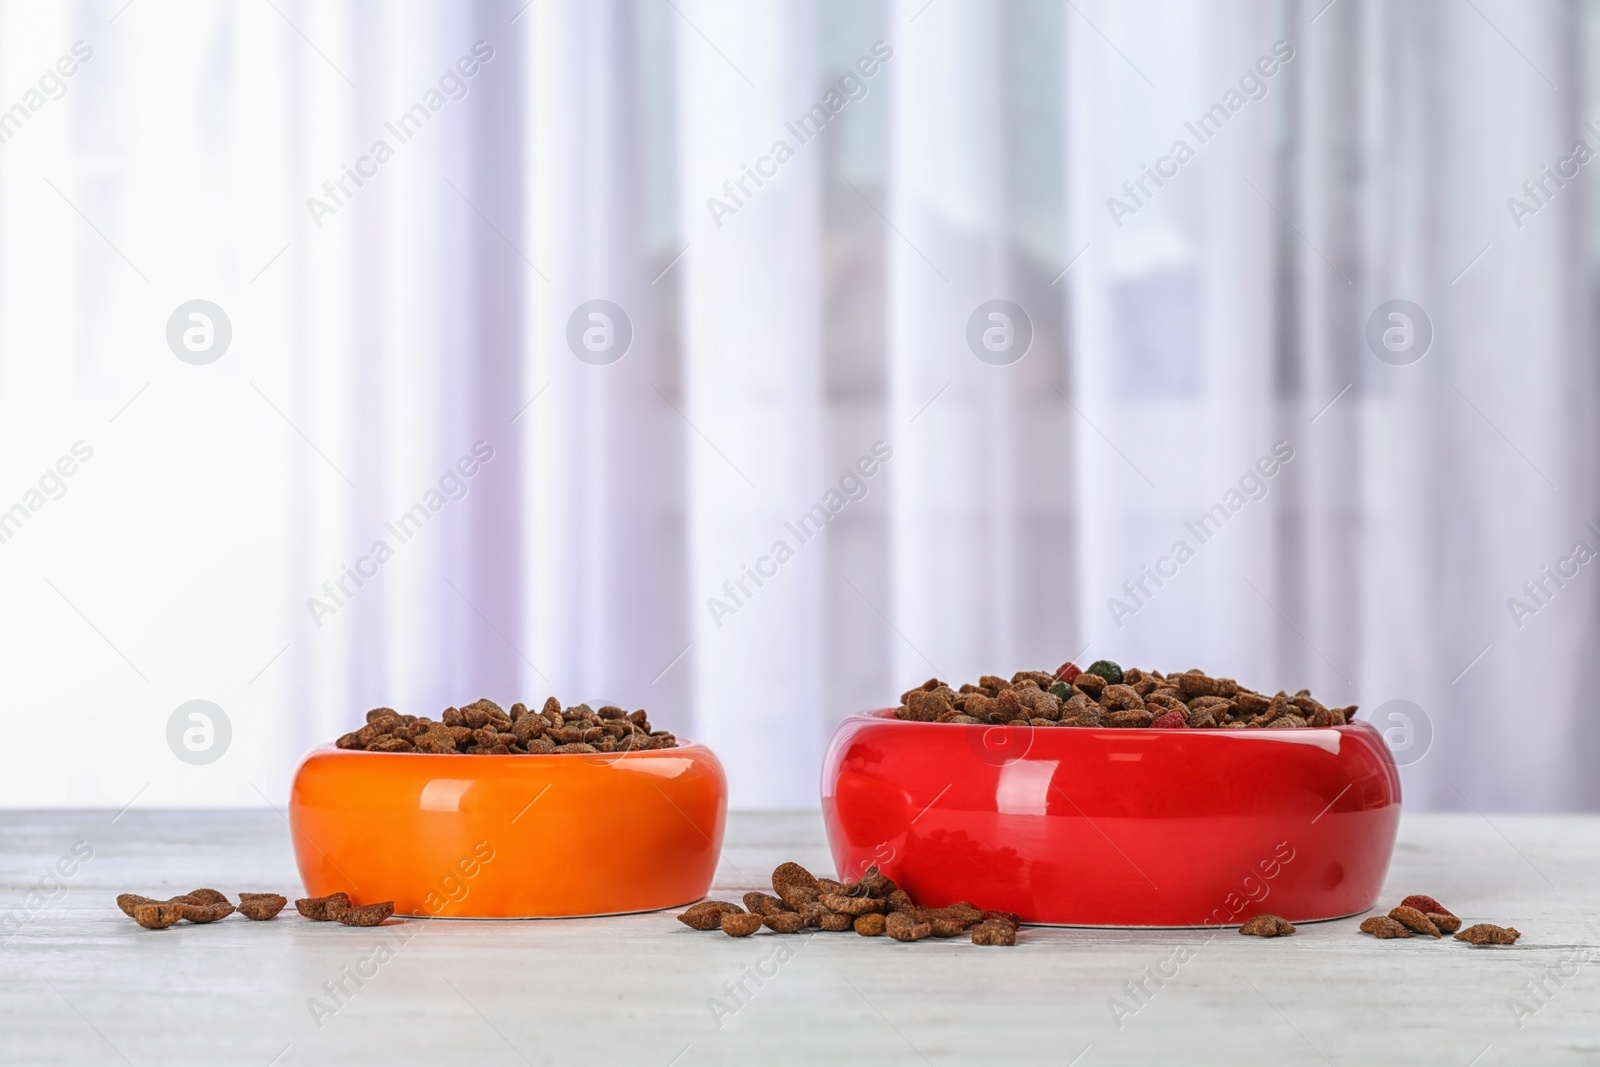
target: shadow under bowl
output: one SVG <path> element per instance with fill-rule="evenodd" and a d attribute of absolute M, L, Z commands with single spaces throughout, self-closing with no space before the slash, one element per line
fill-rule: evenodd
<path fill-rule="evenodd" d="M 548 918 L 641 912 L 683 905 L 703 898 L 713 879 L 725 825 L 727 789 L 723 767 L 708 747 L 691 743 L 676 748 L 623 754 L 449 755 L 352 751 L 323 745 L 309 753 L 296 772 L 288 810 L 297 862 L 307 892 L 315 897 L 343 890 L 359 903 L 393 899 L 397 915 L 467 918 Z"/>
<path fill-rule="evenodd" d="M 1401 798 L 1398 770 L 1378 731 L 1366 723 L 1319 729 L 1147 729 L 1041 728 L 907 722 L 886 709 L 845 719 L 832 738 L 824 769 L 822 805 L 831 851 L 841 878 L 854 879 L 875 863 L 922 904 L 937 906 L 963 900 L 1041 924 L 1147 927 L 1235 926 L 1263 912 L 1302 922 L 1362 913 L 1377 902 L 1398 830 Z"/>

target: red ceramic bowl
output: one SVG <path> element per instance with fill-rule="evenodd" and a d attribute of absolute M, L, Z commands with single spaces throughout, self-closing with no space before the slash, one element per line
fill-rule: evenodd
<path fill-rule="evenodd" d="M 833 858 L 841 878 L 855 878 L 873 863 L 925 905 L 944 905 L 958 900 L 1018 914 L 1025 922 L 1088 926 L 1232 926 L 1264 911 L 1298 922 L 1360 914 L 1377 902 L 1398 829 L 1401 796 L 1397 769 L 1378 731 L 1364 723 L 1324 729 L 1177 730 L 997 727 L 898 721 L 885 710 L 846 719 L 834 734 L 824 767 L 822 804 Z"/>
<path fill-rule="evenodd" d="M 676 748 L 604 755 L 456 755 L 354 751 L 325 746 L 311 751 L 296 773 L 288 806 L 295 852 L 304 885 L 312 896 L 344 891 L 360 904 L 393 899 L 397 915 L 493 918 L 565 917 L 646 911 L 688 904 L 706 895 L 714 875 L 724 830 L 727 792 L 724 772 L 710 748 L 689 742 Z"/>

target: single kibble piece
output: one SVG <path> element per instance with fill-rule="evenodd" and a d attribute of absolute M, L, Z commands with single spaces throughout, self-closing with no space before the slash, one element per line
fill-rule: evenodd
<path fill-rule="evenodd" d="M 117 904 L 124 914 L 130 917 L 134 917 L 135 908 L 144 905 L 160 904 L 166 902 L 136 894 L 125 893 L 119 895 L 116 899 Z"/>
<path fill-rule="evenodd" d="M 206 924 L 220 920 L 234 913 L 235 909 L 234 905 L 226 902 L 211 904 L 201 904 L 183 903 L 176 900 L 172 903 L 179 903 L 183 910 L 182 915 L 185 921 L 198 924 Z"/>
<path fill-rule="evenodd" d="M 1450 935 L 1456 933 L 1461 927 L 1461 919 L 1452 914 L 1432 913 L 1425 913 L 1427 918 L 1436 926 L 1443 935 Z"/>
<path fill-rule="evenodd" d="M 215 905 L 228 903 L 228 898 L 218 890 L 207 888 L 201 888 L 179 897 L 174 897 L 173 900 L 198 905 Z"/>
<path fill-rule="evenodd" d="M 1425 914 L 1432 914 L 1453 915 L 1453 913 L 1433 897 L 1420 894 L 1415 894 L 1406 897 L 1401 902 L 1400 906 L 1413 908 Z"/>
<path fill-rule="evenodd" d="M 932 925 L 927 922 L 919 922 L 907 912 L 894 912 L 886 918 L 885 928 L 888 936 L 903 942 L 912 942 L 932 936 Z"/>
<path fill-rule="evenodd" d="M 1106 680 L 1109 684 L 1118 685 L 1123 682 L 1124 676 L 1122 668 L 1113 661 L 1103 659 L 1093 662 L 1084 673 L 1096 675 Z"/>
<path fill-rule="evenodd" d="M 322 897 L 312 897 L 297 899 L 295 905 L 298 912 L 303 916 L 314 921 L 330 921 L 332 916 L 329 912 L 330 907 L 336 906 L 342 908 L 350 906 L 350 899 L 347 894 L 341 891 Z"/>
<path fill-rule="evenodd" d="M 805 918 L 797 912 L 782 912 L 763 916 L 763 924 L 776 933 L 787 934 L 796 933 L 806 926 Z"/>
<path fill-rule="evenodd" d="M 163 929 L 171 926 L 183 918 L 185 905 L 176 903 L 162 902 L 135 905 L 132 910 L 132 917 L 142 927 L 149 929 Z"/>
<path fill-rule="evenodd" d="M 824 911 L 819 915 L 817 924 L 820 929 L 826 932 L 842 932 L 849 931 L 852 927 L 852 920 L 850 916 L 830 911 Z"/>
<path fill-rule="evenodd" d="M 751 913 L 763 916 L 788 912 L 793 910 L 781 900 L 768 894 L 757 891 L 751 891 L 743 895 L 744 908 Z"/>
<path fill-rule="evenodd" d="M 853 929 L 862 936 L 882 936 L 886 931 L 886 919 L 884 915 L 876 913 L 870 913 L 854 918 Z"/>
<path fill-rule="evenodd" d="M 751 935 L 763 925 L 763 916 L 746 912 L 741 914 L 723 914 L 721 921 L 721 928 L 723 932 L 733 937 L 745 937 Z"/>
<path fill-rule="evenodd" d="M 1380 939 L 1407 938 L 1412 936 L 1411 930 L 1395 920 L 1386 916 L 1372 916 L 1362 921 L 1359 930 Z"/>
<path fill-rule="evenodd" d="M 1437 938 L 1441 936 L 1439 929 L 1426 915 L 1414 908 L 1401 905 L 1394 908 L 1388 913 L 1389 917 L 1405 926 L 1413 932 Z"/>
<path fill-rule="evenodd" d="M 858 882 L 854 883 L 851 889 L 857 889 L 876 899 L 884 899 L 890 896 L 898 888 L 893 880 L 881 874 L 878 867 L 874 865 L 869 868 Z M 859 892 L 852 892 L 848 895 L 859 895 Z"/>
<path fill-rule="evenodd" d="M 287 904 L 287 898 L 281 895 L 272 893 L 241 893 L 238 911 L 250 920 L 261 921 L 273 919 Z"/>
<path fill-rule="evenodd" d="M 771 881 L 777 897 L 791 907 L 797 907 L 802 904 L 813 903 L 819 898 L 819 881 L 802 867 L 794 863 L 784 863 L 774 870 Z"/>
<path fill-rule="evenodd" d="M 394 913 L 394 901 L 384 901 L 358 907 L 352 906 L 333 906 L 328 909 L 329 916 L 344 926 L 367 927 L 380 925 Z"/>
<path fill-rule="evenodd" d="M 737 914 L 743 911 L 738 905 L 718 900 L 707 900 L 693 905 L 676 918 L 694 930 L 705 931 L 713 931 L 721 929 L 721 919 L 724 914 Z"/>
<path fill-rule="evenodd" d="M 1520 932 L 1514 928 L 1506 928 L 1491 924 L 1480 923 L 1454 934 L 1454 939 L 1463 941 L 1475 946 L 1508 944 L 1513 944 L 1520 936 Z"/>
<path fill-rule="evenodd" d="M 972 928 L 971 940 L 974 945 L 989 946 L 1015 946 L 1017 928 L 1011 924 L 1000 920 L 986 920 Z"/>
<path fill-rule="evenodd" d="M 821 897 L 819 902 L 828 910 L 856 917 L 872 912 L 883 912 L 888 905 L 886 901 L 866 896 L 850 896 L 838 894 L 829 894 Z"/>
<path fill-rule="evenodd" d="M 1239 927 L 1239 934 L 1263 937 L 1272 937 L 1292 935 L 1296 932 L 1296 928 L 1286 920 L 1279 916 L 1268 914 L 1261 914 L 1250 919 Z"/>

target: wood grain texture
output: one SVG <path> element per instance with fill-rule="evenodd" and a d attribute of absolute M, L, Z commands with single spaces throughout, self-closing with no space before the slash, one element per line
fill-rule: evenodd
<path fill-rule="evenodd" d="M 140 930 L 113 903 L 123 890 L 164 897 L 201 886 L 300 895 L 284 820 L 271 812 L 101 812 L 0 812 L 0 1062 L 24 1064 L 250 1064 L 623 1063 L 655 1065 L 818 1063 L 928 1064 L 1429 1064 L 1594 1063 L 1600 1060 L 1600 964 L 1600 916 L 1600 816 L 1407 815 L 1384 897 L 1385 908 L 1410 892 L 1432 893 L 1466 920 L 1518 926 L 1524 938 L 1511 949 L 1475 950 L 1446 938 L 1379 942 L 1356 933 L 1359 918 L 1303 925 L 1296 936 L 1271 940 L 1219 934 L 1026 928 L 1015 949 L 980 949 L 959 940 L 903 944 L 849 934 L 728 936 L 690 931 L 666 913 L 608 919 L 509 922 L 415 921 L 368 930 L 307 922 L 288 909 L 277 920 Z M 831 874 L 818 815 L 734 814 L 715 895 L 736 900 L 787 858 Z M 82 841 L 94 854 L 58 886 L 45 872 Z"/>

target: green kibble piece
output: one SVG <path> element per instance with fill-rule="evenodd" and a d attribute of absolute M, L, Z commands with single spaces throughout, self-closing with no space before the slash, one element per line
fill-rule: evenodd
<path fill-rule="evenodd" d="M 1064 703 L 1070 700 L 1075 692 L 1074 688 L 1069 684 L 1059 680 L 1052 684 L 1049 691 Z"/>
<path fill-rule="evenodd" d="M 1123 680 L 1123 672 L 1121 667 L 1113 661 L 1105 660 L 1097 660 L 1083 673 L 1094 674 L 1106 680 L 1107 684 L 1121 684 Z"/>

